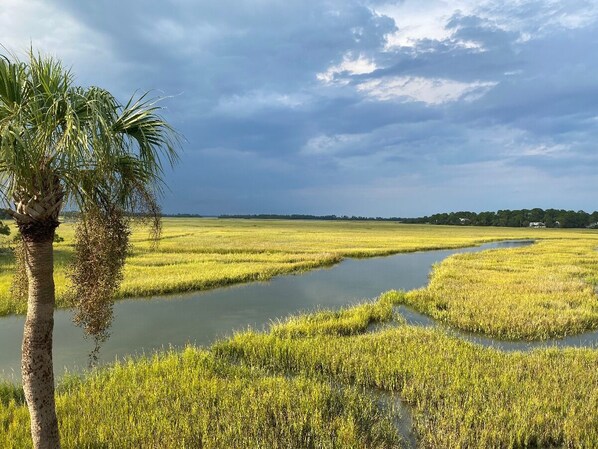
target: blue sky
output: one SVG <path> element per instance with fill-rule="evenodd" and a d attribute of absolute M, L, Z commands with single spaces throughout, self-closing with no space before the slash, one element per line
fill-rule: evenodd
<path fill-rule="evenodd" d="M 454 210 L 489 210 L 539 207 L 598 210 L 594 187 L 598 178 L 598 1 L 510 0 L 403 1 L 329 0 L 147 0 L 95 1 L 59 0 L 2 0 L 0 15 L 0 44 L 21 55 L 30 47 L 59 57 L 74 71 L 80 84 L 105 86 L 125 102 L 134 91 L 150 90 L 166 98 L 164 114 L 186 138 L 180 164 L 166 174 L 169 189 L 162 200 L 164 211 L 209 214 L 244 213 L 297 213 L 384 216 L 414 216 Z"/>

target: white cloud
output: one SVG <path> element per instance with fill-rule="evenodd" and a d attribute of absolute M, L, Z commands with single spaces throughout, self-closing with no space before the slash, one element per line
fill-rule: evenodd
<path fill-rule="evenodd" d="M 532 145 L 525 147 L 521 148 L 521 156 L 537 156 L 550 157 L 554 158 L 566 156 L 570 153 L 570 145 L 560 144 L 553 144 L 539 143 L 541 144 Z"/>
<path fill-rule="evenodd" d="M 448 79 L 399 76 L 367 81 L 358 85 L 357 89 L 374 99 L 385 101 L 395 99 L 406 102 L 413 101 L 420 101 L 432 105 L 437 105 L 462 99 L 471 101 L 478 98 L 491 88 L 497 84 L 493 82 L 483 82 L 479 81 L 466 83 Z"/>
<path fill-rule="evenodd" d="M 88 39 L 79 40 L 83 33 L 83 27 L 69 16 L 61 13 L 46 2 L 34 0 L 24 2 L 20 0 L 3 0 L 0 12 L 0 40 L 4 46 L 19 53 L 27 52 L 30 43 L 38 50 L 50 53 L 60 51 L 68 53 L 76 53 L 74 49 L 77 45 L 81 49 L 89 48 L 89 43 Z"/>
<path fill-rule="evenodd" d="M 561 0 L 544 0 L 540 2 L 536 2 L 521 0 L 512 0 L 504 3 L 488 1 L 481 4 L 479 13 L 484 16 L 491 17 L 505 29 L 522 31 L 525 36 L 527 31 L 536 31 L 540 34 L 546 34 L 556 29 L 575 29 L 582 28 L 598 21 L 598 5 L 595 1 L 577 0 L 570 0 L 565 2 Z M 534 12 L 530 13 L 530 6 Z"/>
<path fill-rule="evenodd" d="M 439 40 L 449 39 L 453 33 L 453 30 L 446 29 L 445 25 L 453 14 L 459 11 L 465 15 L 473 12 L 476 2 L 466 0 L 444 1 L 440 0 L 414 1 L 408 0 L 399 4 L 393 3 L 388 3 L 377 9 L 378 12 L 393 18 L 399 29 L 397 32 L 388 37 L 388 47 L 413 47 L 422 39 Z M 473 43 L 464 43 L 462 45 L 476 45 Z"/>
<path fill-rule="evenodd" d="M 455 30 L 445 27 L 451 17 L 457 14 L 464 16 L 473 15 L 485 20 L 493 26 L 505 30 L 518 32 L 521 34 L 519 42 L 525 42 L 537 36 L 551 32 L 554 28 L 575 29 L 590 25 L 598 20 L 598 3 L 594 1 L 574 0 L 565 2 L 561 0 L 545 0 L 541 2 L 526 0 L 509 0 L 505 1 L 487 0 L 429 0 L 425 1 L 407 0 L 400 3 L 390 2 L 376 8 L 376 12 L 392 17 L 400 30 L 388 37 L 387 47 L 414 47 L 422 40 L 452 40 Z M 479 43 L 471 41 L 462 41 L 454 40 L 454 45 L 482 49 Z"/>
<path fill-rule="evenodd" d="M 378 68 L 375 61 L 360 54 L 356 59 L 352 54 L 346 54 L 343 59 L 343 61 L 339 64 L 329 67 L 326 72 L 321 72 L 316 75 L 317 79 L 325 83 L 331 83 L 338 80 L 341 84 L 348 84 L 348 79 L 335 80 L 340 75 L 358 75 L 371 73 Z"/>

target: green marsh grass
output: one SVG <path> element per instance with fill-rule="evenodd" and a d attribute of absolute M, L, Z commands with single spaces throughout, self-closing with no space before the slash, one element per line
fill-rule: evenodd
<path fill-rule="evenodd" d="M 534 245 L 506 250 L 489 250 L 478 253 L 460 254 L 452 256 L 434 267 L 429 285 L 422 289 L 408 292 L 400 301 L 440 321 L 463 330 L 487 334 L 505 339 L 543 339 L 573 335 L 598 327 L 598 298 L 595 290 L 598 283 L 598 241 L 595 234 L 589 234 L 583 238 L 574 233 L 565 239 L 554 239 L 539 241 Z"/>
<path fill-rule="evenodd" d="M 22 387 L 4 381 L 0 381 L 0 405 L 7 406 L 11 402 L 15 402 L 20 404 L 24 404 L 24 393 Z"/>
<path fill-rule="evenodd" d="M 158 249 L 152 252 L 146 229 L 136 228 L 133 233 L 131 254 L 126 263 L 124 280 L 119 293 L 119 297 L 139 297 L 207 289 L 243 282 L 269 279 L 277 275 L 300 272 L 314 268 L 332 265 L 347 257 L 368 257 L 423 250 L 464 247 L 496 240 L 562 236 L 571 234 L 556 230 L 533 230 L 522 228 L 486 228 L 410 225 L 385 222 L 340 222 L 281 220 L 230 220 L 187 218 L 168 218 L 164 220 L 163 232 Z M 66 307 L 65 293 L 68 288 L 65 271 L 72 256 L 74 227 L 71 222 L 60 224 L 57 232 L 65 241 L 55 244 L 55 277 L 58 307 Z M 10 287 L 13 271 L 13 257 L 7 251 L 0 253 L 0 316 L 15 313 L 24 313 L 26 305 L 11 298 Z M 1 236 L 0 247 L 6 244 L 9 239 Z"/>
<path fill-rule="evenodd" d="M 441 330 L 403 325 L 398 327 L 369 334 L 342 337 L 325 335 L 303 338 L 296 338 L 248 332 L 216 345 L 214 350 L 220 357 L 254 367 L 261 367 L 273 373 L 290 373 L 397 393 L 412 407 L 414 428 L 420 448 L 598 448 L 598 351 L 589 349 L 547 349 L 524 353 L 505 353 L 462 341 Z"/>
<path fill-rule="evenodd" d="M 380 412 L 373 399 L 363 395 L 355 387 L 337 388 L 321 380 L 304 377 L 267 374 L 260 369 L 235 366 L 203 350 L 188 348 L 180 353 L 169 353 L 116 365 L 81 378 L 65 378 L 58 388 L 57 407 L 63 448 L 127 448 L 201 448 L 206 449 L 285 448 L 401 448 L 400 439 L 389 415 Z M 17 449 L 31 447 L 27 409 L 17 400 L 0 405 L 0 448 Z"/>
<path fill-rule="evenodd" d="M 388 321 L 393 318 L 393 304 L 401 301 L 402 293 L 393 291 L 385 293 L 376 301 L 365 302 L 351 307 L 345 307 L 335 311 L 325 310 L 313 313 L 292 316 L 284 321 L 272 325 L 270 329 L 272 334 L 281 337 L 295 337 L 325 335 L 352 335 L 364 332 L 371 325 Z"/>
<path fill-rule="evenodd" d="M 403 292 L 388 292 L 375 302 L 362 304 L 336 312 L 321 311 L 312 315 L 302 315 L 277 324 L 269 333 L 245 332 L 215 344 L 209 351 L 189 348 L 180 353 L 168 353 L 119 364 L 78 378 L 66 376 L 58 387 L 58 409 L 63 439 L 67 448 L 127 447 L 168 448 L 182 447 L 333 448 L 402 447 L 391 416 L 380 410 L 368 391 L 373 390 L 399 395 L 411 408 L 418 448 L 589 448 L 598 446 L 598 349 L 549 349 L 508 353 L 466 342 L 439 328 L 421 328 L 404 324 L 399 318 L 396 328 L 371 331 L 370 324 L 390 321 L 393 303 L 402 300 Z M 18 387 L 0 387 L 0 447 L 19 449 L 29 447 L 27 415 Z"/>

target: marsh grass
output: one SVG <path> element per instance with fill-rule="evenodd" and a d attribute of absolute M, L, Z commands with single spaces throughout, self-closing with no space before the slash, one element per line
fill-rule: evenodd
<path fill-rule="evenodd" d="M 403 325 L 396 328 L 363 335 L 342 337 L 321 335 L 308 338 L 292 338 L 248 332 L 218 344 L 212 349 L 221 357 L 268 370 L 274 373 L 296 373 L 312 378 L 332 379 L 337 382 L 398 393 L 412 407 L 414 429 L 418 439 L 418 448 L 589 448 L 598 446 L 598 351 L 579 349 L 564 350 L 548 349 L 524 353 L 504 353 L 462 341 L 440 330 Z"/>
<path fill-rule="evenodd" d="M 406 303 L 455 327 L 512 338 L 537 338 L 572 333 L 595 325 L 598 233 L 577 231 L 409 226 L 363 223 L 232 222 L 175 220 L 176 227 L 167 230 L 159 253 L 150 253 L 144 235 L 134 234 L 135 245 L 121 294 L 233 282 L 244 277 L 266 278 L 273 272 L 290 272 L 351 256 L 366 256 L 421 249 L 465 246 L 490 240 L 535 237 L 540 242 L 530 247 L 453 256 L 435 267 L 429 287 L 413 292 L 388 292 L 377 300 L 342 309 L 298 316 L 274 324 L 269 333 L 242 332 L 205 350 L 192 348 L 129 361 L 79 377 L 65 376 L 59 384 L 57 405 L 64 448 L 393 448 L 402 445 L 390 414 L 382 412 L 368 392 L 372 389 L 399 395 L 411 407 L 418 448 L 598 448 L 598 349 L 549 349 L 507 353 L 466 342 L 440 328 L 418 328 L 393 317 L 392 304 Z M 30 447 L 27 412 L 20 388 L 0 383 L 0 448 L 15 449 Z M 58 280 L 69 258 L 71 237 L 66 227 L 65 242 L 57 244 Z M 397 328 L 371 330 L 372 325 L 394 319 Z M 10 268 L 10 259 L 0 257 L 3 270 Z M 0 282 L 9 279 L 4 270 Z"/>
<path fill-rule="evenodd" d="M 229 220 L 186 218 L 166 218 L 164 222 L 163 231 L 157 251 L 152 251 L 147 229 L 136 228 L 131 238 L 132 250 L 125 266 L 124 280 L 118 293 L 118 297 L 138 297 L 207 289 L 243 282 L 268 280 L 277 275 L 300 272 L 337 263 L 346 257 L 368 257 L 423 250 L 466 247 L 496 240 L 563 236 L 576 231 L 538 230 L 510 228 L 489 228 L 401 225 L 396 223 L 299 221 L 279 220 Z M 59 226 L 58 233 L 65 240 L 55 244 L 55 277 L 58 307 L 67 307 L 66 294 L 68 287 L 65 272 L 73 254 L 74 224 L 67 221 Z M 0 315 L 25 312 L 26 304 L 10 297 L 10 287 L 14 265 L 11 252 L 1 252 L 0 257 Z M 0 236 L 0 247 L 7 242 L 7 238 Z"/>
<path fill-rule="evenodd" d="M 598 242 L 591 233 L 585 238 L 554 239 L 542 241 L 530 246 L 503 250 L 489 250 L 478 253 L 460 254 L 452 256 L 434 267 L 429 285 L 422 289 L 409 292 L 398 301 L 447 324 L 468 331 L 486 334 L 505 339 L 543 339 L 573 335 L 598 327 L 598 299 L 595 291 L 598 278 Z"/>
<path fill-rule="evenodd" d="M 384 412 L 369 392 L 373 389 L 398 395 L 411 407 L 413 424 L 419 448 L 589 448 L 598 446 L 598 350 L 586 349 L 551 349 L 506 353 L 460 340 L 441 328 L 423 328 L 407 325 L 399 319 L 395 328 L 366 332 L 370 322 L 389 320 L 388 310 L 405 293 L 389 291 L 376 302 L 362 304 L 336 312 L 321 311 L 310 316 L 306 314 L 277 324 L 269 333 L 244 332 L 212 346 L 209 351 L 189 347 L 181 353 L 167 353 L 120 364 L 81 377 L 65 376 L 59 385 L 57 405 L 65 448 L 162 448 L 189 447 L 356 448 L 401 447 L 394 423 L 397 417 Z M 19 449 L 29 447 L 27 413 L 17 387 L 0 387 L 0 447 Z"/>
<path fill-rule="evenodd" d="M 25 399 L 24 394 L 22 387 L 4 381 L 0 381 L 0 404 L 6 407 L 9 403 L 14 402 L 18 404 L 24 404 Z"/>
<path fill-rule="evenodd" d="M 361 304 L 336 310 L 324 310 L 313 313 L 292 316 L 286 320 L 273 324 L 270 329 L 272 334 L 281 337 L 303 337 L 321 335 L 334 335 L 338 336 L 353 335 L 366 331 L 372 324 L 381 323 L 391 320 L 394 316 L 393 311 L 393 304 L 400 302 L 400 297 L 405 293 L 393 291 L 382 294 L 378 300 L 366 302 Z"/>
<path fill-rule="evenodd" d="M 392 424 L 391 416 L 381 413 L 373 400 L 352 387 L 338 389 L 326 382 L 299 375 L 295 377 L 267 374 L 259 369 L 236 366 L 201 350 L 188 348 L 181 353 L 171 353 L 116 365 L 79 379 L 73 377 L 64 379 L 58 390 L 57 404 L 63 448 L 343 448 L 400 448 L 400 439 Z M 30 447 L 27 409 L 12 398 L 0 411 L 0 447 L 8 449 Z"/>

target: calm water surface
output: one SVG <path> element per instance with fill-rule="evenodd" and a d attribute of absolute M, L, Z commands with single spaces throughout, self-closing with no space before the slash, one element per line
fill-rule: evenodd
<path fill-rule="evenodd" d="M 172 347 L 179 348 L 188 343 L 207 345 L 218 339 L 249 327 L 261 329 L 273 321 L 301 311 L 310 311 L 319 308 L 334 308 L 355 303 L 367 298 L 373 298 L 386 291 L 393 289 L 409 290 L 426 285 L 432 264 L 456 253 L 475 252 L 491 248 L 501 248 L 528 245 L 530 241 L 498 242 L 471 248 L 410 253 L 364 259 L 348 259 L 331 268 L 313 270 L 303 274 L 279 276 L 267 282 L 252 283 L 183 295 L 119 301 L 115 305 L 115 315 L 110 338 L 101 348 L 101 362 L 110 362 L 127 355 L 148 354 L 160 349 Z M 54 349 L 55 374 L 59 376 L 66 370 L 78 370 L 86 367 L 92 342 L 84 338 L 83 331 L 72 323 L 72 310 L 58 310 L 55 314 Z M 24 319 L 23 315 L 0 318 L 0 378 L 20 382 L 20 353 Z"/>

